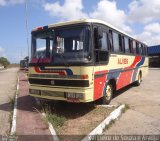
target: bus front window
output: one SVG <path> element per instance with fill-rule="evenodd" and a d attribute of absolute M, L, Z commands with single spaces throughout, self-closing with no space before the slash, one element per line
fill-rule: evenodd
<path fill-rule="evenodd" d="M 51 63 L 54 65 L 60 65 L 76 63 L 88 63 L 91 59 L 89 48 L 89 35 L 90 35 L 89 31 L 89 26 L 83 26 L 79 27 L 74 26 L 76 27 L 60 27 L 53 29 L 48 30 L 46 31 L 38 32 L 34 32 L 32 35 L 32 59 L 34 60 L 33 58 L 41 59 L 46 58 L 52 58 Z"/>
<path fill-rule="evenodd" d="M 90 60 L 88 60 L 89 52 L 89 27 L 87 26 L 83 26 L 81 27 L 59 28 L 55 29 L 55 33 L 53 51 L 53 64 L 60 64 L 64 62 L 68 64 L 73 63 L 86 63 Z"/>
<path fill-rule="evenodd" d="M 49 31 L 51 32 L 37 32 L 33 34 L 32 35 L 32 60 L 48 59 L 51 58 L 52 49 L 53 41 L 53 31 Z"/>

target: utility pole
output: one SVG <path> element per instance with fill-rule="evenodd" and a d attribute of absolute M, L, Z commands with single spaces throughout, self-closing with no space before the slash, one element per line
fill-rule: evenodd
<path fill-rule="evenodd" d="M 28 56 L 30 59 L 29 55 L 30 57 L 29 53 L 30 54 L 29 44 L 28 33 L 28 13 L 27 15 L 28 11 L 28 7 L 27 3 L 28 5 L 27 1 L 29 0 L 25 0 L 25 9 L 26 23 L 26 29 L 27 39 L 26 37 L 28 51 Z"/>

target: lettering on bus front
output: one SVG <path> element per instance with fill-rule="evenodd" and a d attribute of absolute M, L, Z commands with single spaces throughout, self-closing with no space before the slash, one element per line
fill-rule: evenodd
<path fill-rule="evenodd" d="M 118 58 L 118 64 L 128 64 L 128 59 L 126 58 Z"/>

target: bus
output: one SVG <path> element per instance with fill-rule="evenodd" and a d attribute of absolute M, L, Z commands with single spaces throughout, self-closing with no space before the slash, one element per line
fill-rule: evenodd
<path fill-rule="evenodd" d="M 100 20 L 92 19 L 79 19 L 81 20 L 62 22 L 32 29 L 31 58 L 29 65 L 29 94 L 34 97 L 42 99 L 59 100 L 78 103 L 79 102 L 90 102 L 98 100 L 105 104 L 109 104 L 113 96 L 114 92 L 132 83 L 139 86 L 143 77 L 145 77 L 148 71 L 147 45 L 137 40 L 133 37 L 107 23 Z M 45 52 L 43 49 L 43 55 L 37 56 L 38 49 L 44 47 L 45 47 Z"/>

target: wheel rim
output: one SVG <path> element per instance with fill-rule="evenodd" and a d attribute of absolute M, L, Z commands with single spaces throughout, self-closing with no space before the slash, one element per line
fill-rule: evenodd
<path fill-rule="evenodd" d="M 139 85 L 141 82 L 141 76 L 139 74 L 138 79 Z"/>
<path fill-rule="evenodd" d="M 110 99 L 112 95 L 112 89 L 111 85 L 107 85 L 106 90 L 106 95 L 105 95 L 107 100 L 111 100 Z"/>

